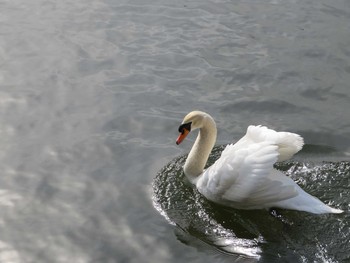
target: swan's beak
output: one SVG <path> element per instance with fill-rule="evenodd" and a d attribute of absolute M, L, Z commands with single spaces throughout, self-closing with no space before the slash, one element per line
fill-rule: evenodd
<path fill-rule="evenodd" d="M 190 131 L 189 130 L 184 128 L 182 133 L 180 133 L 176 141 L 177 146 L 178 145 L 186 138 Z"/>

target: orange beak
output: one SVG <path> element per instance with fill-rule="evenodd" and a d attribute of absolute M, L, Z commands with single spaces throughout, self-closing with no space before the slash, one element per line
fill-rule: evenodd
<path fill-rule="evenodd" d="M 176 141 L 177 146 L 178 145 L 186 138 L 190 131 L 186 129 L 183 129 L 183 130 L 182 134 L 181 132 Z"/>

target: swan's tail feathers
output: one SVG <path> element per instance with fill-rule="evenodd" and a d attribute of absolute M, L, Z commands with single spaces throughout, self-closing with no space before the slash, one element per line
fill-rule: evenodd
<path fill-rule="evenodd" d="M 333 208 L 325 204 L 321 205 L 317 205 L 313 207 L 305 208 L 307 209 L 300 209 L 303 211 L 310 212 L 316 214 L 324 214 L 328 213 L 339 214 L 344 212 L 344 211 L 339 209 Z"/>
<path fill-rule="evenodd" d="M 301 150 L 304 144 L 303 138 L 299 135 L 294 133 L 286 132 L 277 132 L 268 128 L 264 126 L 249 126 L 247 132 L 247 136 L 252 140 L 256 142 L 268 141 L 278 146 L 278 152 L 279 154 L 278 161 L 284 161 L 289 159 L 296 153 Z"/>
<path fill-rule="evenodd" d="M 333 208 L 331 207 L 332 208 L 331 213 L 335 214 L 339 214 L 344 213 L 344 211 L 340 209 Z"/>
<path fill-rule="evenodd" d="M 344 213 L 344 211 L 340 209 L 334 208 L 327 205 L 329 212 L 327 213 L 338 214 Z"/>
<path fill-rule="evenodd" d="M 281 201 L 271 205 L 271 207 L 278 207 L 288 209 L 303 211 L 310 212 L 308 213 L 321 214 L 331 213 L 338 214 L 342 213 L 345 211 L 339 209 L 333 208 L 323 202 L 317 198 L 309 194 L 299 187 L 300 186 L 295 185 L 294 187 L 298 193 L 298 195 L 290 199 Z M 284 177 L 289 179 L 291 180 L 289 177 Z"/>

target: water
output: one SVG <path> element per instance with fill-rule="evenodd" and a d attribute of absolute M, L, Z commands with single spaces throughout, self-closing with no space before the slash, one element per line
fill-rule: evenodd
<path fill-rule="evenodd" d="M 229 254 L 238 262 L 314 262 L 338 262 L 333 254 L 338 254 L 341 263 L 350 256 L 348 248 L 342 246 L 339 244 L 348 244 L 350 240 L 349 215 L 342 215 L 341 219 L 335 215 L 311 215 L 303 212 L 279 210 L 277 217 L 270 216 L 266 210 L 245 211 L 226 208 L 212 203 L 207 200 L 186 181 L 182 168 L 187 156 L 185 155 L 172 161 L 160 171 L 154 181 L 154 200 L 155 206 L 164 217 L 177 228 L 178 239 L 196 247 L 201 242 L 210 247 Z M 308 192 L 325 200 L 332 199 L 332 203 L 347 205 L 343 200 L 343 194 L 349 197 L 350 162 L 326 162 L 314 164 L 290 161 L 277 164 L 276 168 L 283 171 L 294 179 Z M 209 160 L 210 165 L 219 157 L 224 147 L 215 147 Z M 299 155 L 305 158 L 309 153 L 303 150 Z M 316 147 L 308 145 L 306 148 L 314 149 Z M 328 191 L 331 186 L 334 191 Z"/>
<path fill-rule="evenodd" d="M 350 5 L 348 1 L 272 1 L 261 3 L 254 1 L 84 1 L 10 1 L 2 0 L 0 4 L 0 114 L 0 164 L 1 168 L 0 185 L 0 262 L 231 262 L 238 257 L 218 247 L 217 236 L 203 235 L 201 231 L 210 222 L 211 230 L 219 228 L 220 234 L 243 237 L 251 253 L 261 252 L 260 262 L 278 259 L 293 262 L 346 262 L 349 258 L 349 214 L 316 217 L 302 213 L 286 212 L 282 215 L 295 225 L 289 226 L 261 212 L 227 211 L 201 200 L 202 210 L 195 207 L 193 213 L 174 214 L 167 219 L 153 205 L 153 184 L 164 167 L 189 151 L 194 135 L 181 148 L 175 145 L 178 125 L 186 113 L 194 109 L 206 110 L 216 119 L 219 128 L 218 145 L 238 140 L 249 124 L 263 124 L 275 129 L 300 133 L 309 145 L 285 170 L 291 173 L 290 167 L 295 167 L 301 185 L 322 199 L 348 212 L 349 208 L 348 165 L 350 150 L 349 92 L 350 74 L 350 38 L 348 32 Z M 185 227 L 189 215 L 199 220 L 191 232 Z M 175 217 L 185 224 L 177 227 L 170 223 Z M 301 164 L 306 165 L 311 173 L 298 169 Z M 318 184 L 309 186 L 308 175 Z M 260 225 L 255 222 L 256 215 L 263 219 Z M 283 236 L 276 239 L 276 230 Z M 266 228 L 267 224 L 276 228 Z"/>

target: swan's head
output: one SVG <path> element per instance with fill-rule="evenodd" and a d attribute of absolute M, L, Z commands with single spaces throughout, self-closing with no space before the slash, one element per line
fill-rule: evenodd
<path fill-rule="evenodd" d="M 203 126 L 204 120 L 208 117 L 212 118 L 207 114 L 207 113 L 199 111 L 193 111 L 189 113 L 184 117 L 184 118 L 181 125 L 179 126 L 178 130 L 180 134 L 176 141 L 176 144 L 179 145 L 187 136 L 191 130 L 193 130 L 204 127 Z"/>

